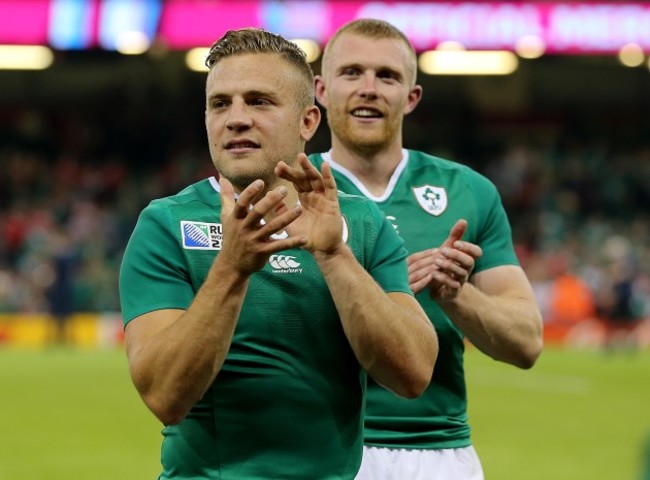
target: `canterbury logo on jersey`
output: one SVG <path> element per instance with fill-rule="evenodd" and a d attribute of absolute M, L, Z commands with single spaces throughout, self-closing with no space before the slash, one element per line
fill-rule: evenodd
<path fill-rule="evenodd" d="M 223 228 L 221 223 L 208 223 L 189 221 L 180 221 L 183 249 L 210 250 L 221 250 L 223 238 Z"/>
<path fill-rule="evenodd" d="M 269 262 L 274 272 L 279 273 L 302 273 L 303 269 L 299 268 L 301 264 L 296 259 L 294 256 L 278 254 L 270 255 Z"/>
<path fill-rule="evenodd" d="M 274 254 L 269 257 L 269 261 L 274 273 L 302 273 L 303 270 L 300 263 L 295 256 L 280 254 Z M 342 241 L 347 242 L 349 235 L 349 231 L 346 218 L 343 215 L 342 220 Z"/>

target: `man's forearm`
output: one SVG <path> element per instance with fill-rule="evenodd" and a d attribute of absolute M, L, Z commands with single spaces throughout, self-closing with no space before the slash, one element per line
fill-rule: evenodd
<path fill-rule="evenodd" d="M 212 384 L 224 361 L 230 346 L 248 284 L 248 280 L 228 272 L 217 260 L 211 269 L 206 280 L 188 309 L 175 319 L 169 317 L 174 311 L 153 312 L 146 317 L 133 322 L 148 322 L 149 332 L 159 324 L 168 325 L 152 334 L 145 342 L 141 337 L 137 343 L 137 350 L 129 348 L 129 357 L 134 381 L 145 402 L 164 424 L 176 423 L 181 420 Z M 137 335 L 133 331 L 126 335 Z"/>
<path fill-rule="evenodd" d="M 470 283 L 466 283 L 459 294 L 454 300 L 440 303 L 441 308 L 464 333 L 475 346 L 492 358 L 523 368 L 530 368 L 535 362 L 541 351 L 542 345 L 542 319 L 538 308 L 534 300 L 525 296 L 509 295 L 487 295 Z"/>
<path fill-rule="evenodd" d="M 333 255 L 315 255 L 332 295 L 341 319 L 343 328 L 360 363 L 376 381 L 401 396 L 414 397 L 420 394 L 429 383 L 438 351 L 437 338 L 433 327 L 413 297 L 403 293 L 404 300 L 399 304 L 393 300 L 397 294 L 387 294 L 361 266 L 347 246 L 343 247 Z"/>

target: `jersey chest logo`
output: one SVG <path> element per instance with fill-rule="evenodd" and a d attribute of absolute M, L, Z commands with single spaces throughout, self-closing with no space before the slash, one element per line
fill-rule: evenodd
<path fill-rule="evenodd" d="M 302 265 L 298 260 L 296 256 L 287 255 L 279 254 L 272 254 L 269 259 L 269 264 L 271 265 L 273 273 L 302 273 L 303 269 L 299 267 Z"/>
<path fill-rule="evenodd" d="M 223 232 L 222 224 L 216 223 L 209 223 L 189 221 L 180 221 L 183 249 L 208 250 L 221 250 L 222 246 Z"/>
<path fill-rule="evenodd" d="M 421 187 L 414 187 L 412 190 L 420 206 L 428 213 L 435 216 L 439 216 L 446 210 L 448 202 L 447 197 L 447 193 L 445 189 L 441 187 L 437 187 L 429 185 L 425 185 Z"/>

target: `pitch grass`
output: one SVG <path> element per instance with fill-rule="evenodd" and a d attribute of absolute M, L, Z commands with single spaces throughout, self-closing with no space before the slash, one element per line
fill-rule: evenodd
<path fill-rule="evenodd" d="M 633 355 L 570 351 L 548 347 L 533 370 L 523 371 L 492 361 L 470 347 L 466 356 L 473 440 L 482 460 L 487 480 L 636 480 L 640 478 L 642 444 L 650 433 L 650 351 Z M 0 480 L 154 480 L 159 472 L 160 425 L 142 403 L 129 379 L 123 350 L 77 350 L 71 349 L 17 350 L 0 347 Z"/>
<path fill-rule="evenodd" d="M 5 350 L 0 348 L 0 479 L 5 480 L 136 480 L 155 479 L 159 470 L 160 425 L 142 403 L 130 381 L 125 354 L 122 350 L 81 350 L 58 348 L 39 350 Z"/>
<path fill-rule="evenodd" d="M 468 387 L 470 398 L 469 413 L 475 446 L 482 460 L 487 480 L 633 480 L 650 478 L 642 475 L 642 463 L 650 460 L 650 352 L 617 352 L 562 350 L 547 347 L 533 369 L 524 371 L 490 360 L 471 348 L 466 356 Z"/>

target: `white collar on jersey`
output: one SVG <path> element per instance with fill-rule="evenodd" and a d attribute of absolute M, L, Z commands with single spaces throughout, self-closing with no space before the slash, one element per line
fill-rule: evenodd
<path fill-rule="evenodd" d="M 218 181 L 215 176 L 212 176 L 208 179 L 211 185 L 216 192 L 220 193 L 220 186 Z"/>
<path fill-rule="evenodd" d="M 409 154 L 407 149 L 402 149 L 402 158 L 396 167 L 391 177 L 385 190 L 382 195 L 378 196 L 373 195 L 357 177 L 350 171 L 333 160 L 331 154 L 331 150 L 321 154 L 321 157 L 330 164 L 332 168 L 349 179 L 362 193 L 366 197 L 378 203 L 386 201 L 391 196 L 396 184 L 400 177 L 408 162 L 408 158 Z"/>

